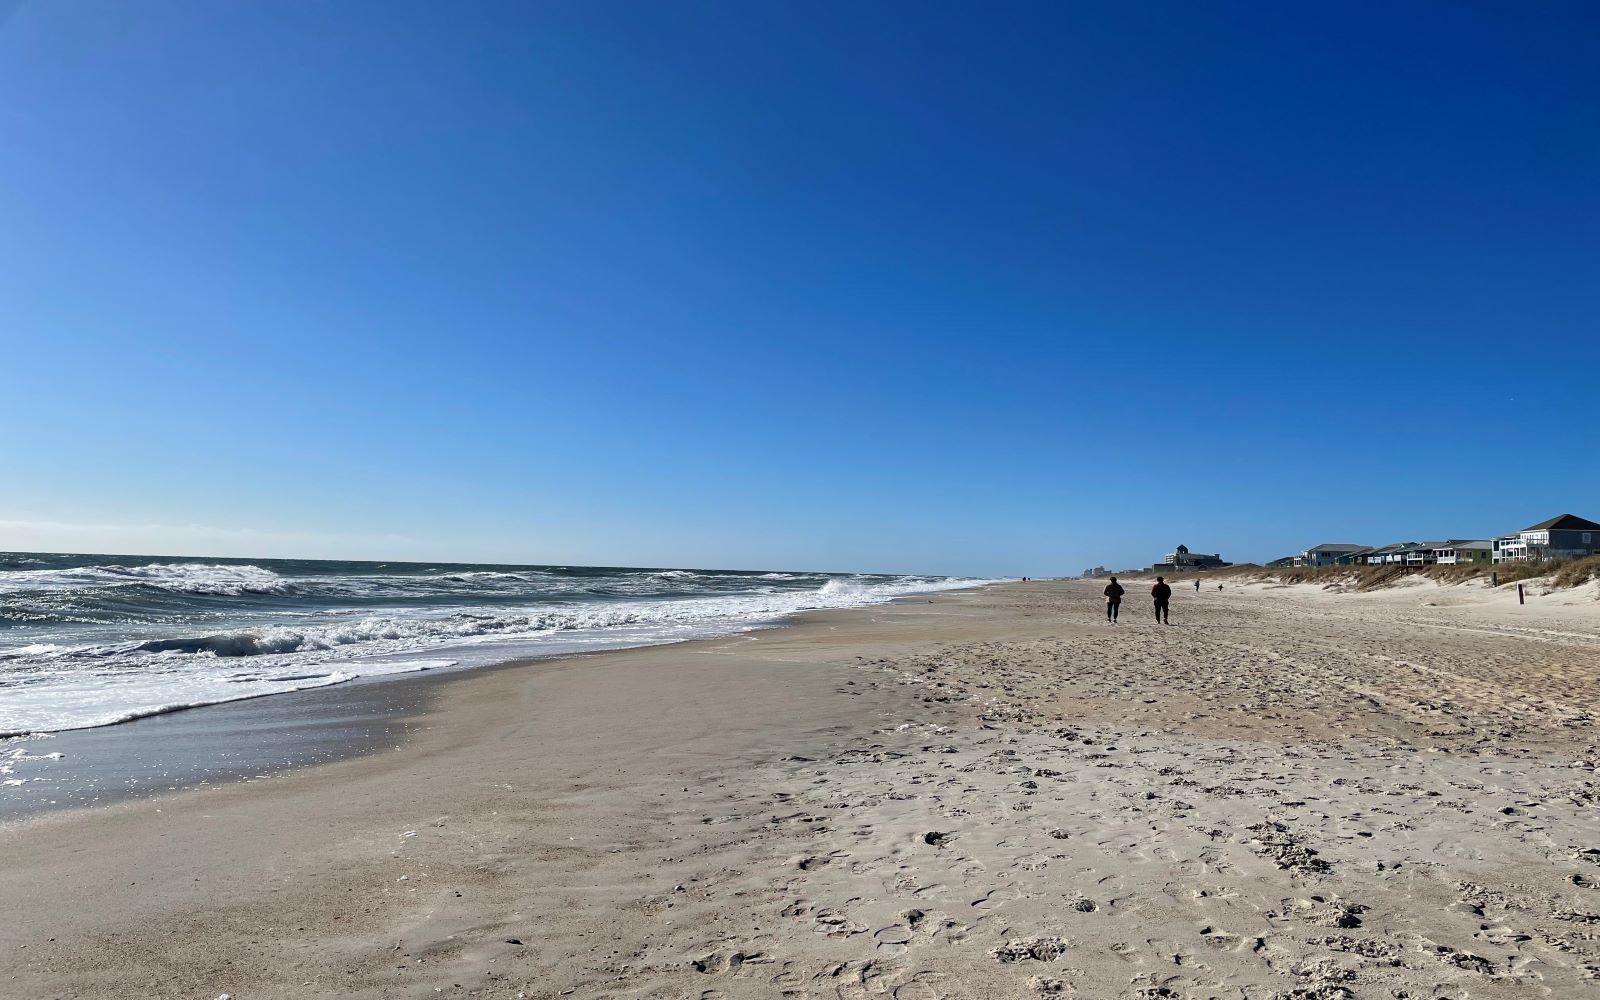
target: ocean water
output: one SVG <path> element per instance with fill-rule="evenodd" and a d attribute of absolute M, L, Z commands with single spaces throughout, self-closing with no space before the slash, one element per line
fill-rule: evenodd
<path fill-rule="evenodd" d="M 904 595 L 970 586 L 987 581 L 945 577 L 664 569 L 223 559 L 0 553 L 0 740 L 0 754 L 30 754 L 16 737 L 107 725 L 184 708 L 330 685 L 361 677 L 488 664 L 526 657 L 712 637 L 769 625 L 796 611 L 877 604 Z"/>

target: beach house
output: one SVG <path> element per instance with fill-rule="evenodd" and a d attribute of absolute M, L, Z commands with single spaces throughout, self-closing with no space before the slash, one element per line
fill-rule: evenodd
<path fill-rule="evenodd" d="M 1365 565 L 1365 556 L 1370 552 L 1375 551 L 1373 547 L 1363 546 L 1350 552 L 1339 554 L 1335 557 L 1335 564 L 1343 566 L 1360 565 Z"/>
<path fill-rule="evenodd" d="M 1435 563 L 1442 565 L 1451 565 L 1477 563 L 1490 563 L 1492 559 L 1494 546 L 1491 540 L 1451 540 L 1435 549 L 1433 554 Z"/>
<path fill-rule="evenodd" d="M 1295 559 L 1295 565 L 1299 567 L 1316 567 L 1340 564 L 1348 565 L 1351 557 L 1358 552 L 1369 551 L 1371 547 L 1348 543 L 1324 543 L 1308 549 Z"/>
<path fill-rule="evenodd" d="M 1411 543 L 1401 547 L 1398 553 L 1401 557 L 1400 562 L 1409 567 L 1415 567 L 1435 564 L 1437 560 L 1436 554 L 1439 549 L 1448 545 L 1446 541 L 1427 541 L 1423 542 Z"/>
<path fill-rule="evenodd" d="M 1600 524 L 1569 513 L 1551 518 L 1512 534 L 1493 539 L 1492 559 L 1493 563 L 1579 558 L 1600 553 Z"/>
<path fill-rule="evenodd" d="M 1353 557 L 1358 565 L 1386 565 L 1404 562 L 1403 550 L 1407 547 L 1418 544 L 1413 542 L 1393 543 L 1375 548 Z"/>

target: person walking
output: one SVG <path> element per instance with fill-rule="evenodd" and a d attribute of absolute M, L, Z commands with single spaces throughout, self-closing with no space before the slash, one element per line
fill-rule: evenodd
<path fill-rule="evenodd" d="M 1172 593 L 1171 587 L 1165 583 L 1164 578 L 1158 576 L 1157 583 L 1153 586 L 1151 591 L 1154 602 L 1155 615 L 1157 623 L 1170 625 L 1169 614 L 1169 604 Z"/>
<path fill-rule="evenodd" d="M 1108 621 L 1114 624 L 1118 621 L 1121 600 L 1125 590 L 1113 576 L 1103 592 L 1106 598 L 1107 604 L 1106 612 Z"/>
<path fill-rule="evenodd" d="M 1200 580 L 1196 577 L 1195 584 L 1195 591 L 1199 592 L 1201 588 Z"/>

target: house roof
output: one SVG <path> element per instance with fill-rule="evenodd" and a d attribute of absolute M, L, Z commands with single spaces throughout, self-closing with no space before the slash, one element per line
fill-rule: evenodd
<path fill-rule="evenodd" d="M 1313 547 L 1306 552 L 1347 552 L 1362 551 L 1368 548 L 1362 545 L 1347 543 L 1325 543 Z"/>
<path fill-rule="evenodd" d="M 1524 531 L 1547 530 L 1551 529 L 1560 530 L 1600 530 L 1600 524 L 1571 514 L 1567 513 L 1549 519 L 1524 529 Z"/>
<path fill-rule="evenodd" d="M 1473 540 L 1469 541 L 1461 541 L 1453 543 L 1452 547 L 1458 549 L 1476 549 L 1483 550 L 1492 549 L 1492 542 L 1485 540 Z"/>
<path fill-rule="evenodd" d="M 1408 552 L 1434 549 L 1444 546 L 1446 543 L 1439 541 L 1428 541 L 1426 542 L 1418 542 L 1408 543 L 1398 546 L 1398 551 L 1403 552 Z"/>

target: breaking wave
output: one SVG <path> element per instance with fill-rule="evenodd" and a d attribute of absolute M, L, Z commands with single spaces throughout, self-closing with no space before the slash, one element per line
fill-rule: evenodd
<path fill-rule="evenodd" d="M 0 594 L 36 591 L 52 592 L 127 587 L 146 587 L 178 593 L 205 596 L 234 596 L 285 592 L 291 584 L 273 571 L 249 564 L 153 563 L 139 566 L 97 565 L 60 569 L 0 571 Z"/>
<path fill-rule="evenodd" d="M 795 612 L 872 604 L 915 593 L 973 586 L 987 581 L 957 578 L 695 570 L 373 564 L 267 560 L 235 563 L 123 557 L 23 557 L 0 553 L 0 734 L 97 726 L 186 707 L 344 682 L 359 677 L 454 664 L 469 666 L 523 657 L 715 636 L 767 625 Z"/>

